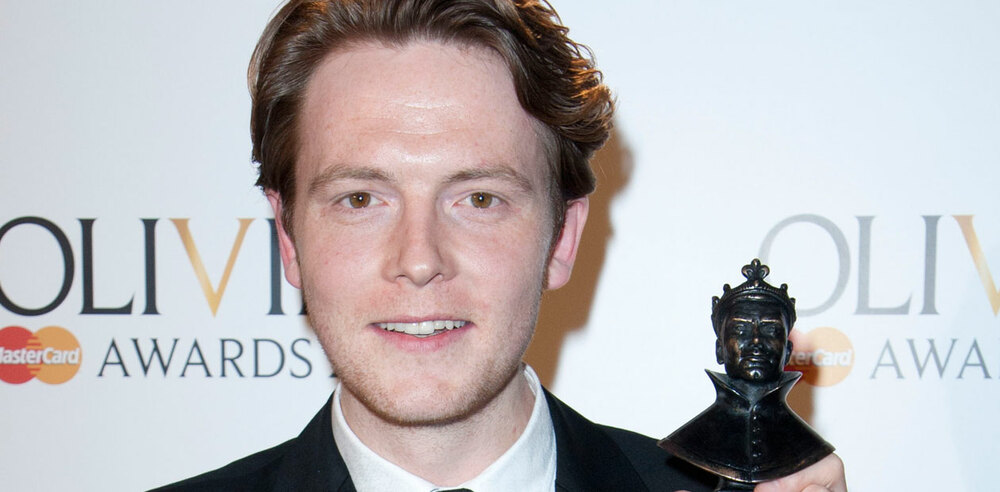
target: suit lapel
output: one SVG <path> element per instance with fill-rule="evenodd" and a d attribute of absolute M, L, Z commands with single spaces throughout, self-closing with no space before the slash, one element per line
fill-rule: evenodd
<path fill-rule="evenodd" d="M 556 489 L 568 491 L 615 490 L 642 491 L 648 490 L 632 465 L 615 442 L 591 422 L 563 403 L 546 390 L 545 394 L 551 415 L 556 436 L 557 462 Z"/>
<path fill-rule="evenodd" d="M 324 491 L 355 492 L 355 488 L 351 480 L 345 464 L 336 446 L 332 431 L 331 397 L 324 406 L 296 439 L 293 447 L 289 451 L 282 463 L 275 489 L 285 491 Z"/>

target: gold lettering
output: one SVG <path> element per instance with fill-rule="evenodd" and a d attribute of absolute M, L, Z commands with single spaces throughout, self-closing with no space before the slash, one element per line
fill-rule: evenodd
<path fill-rule="evenodd" d="M 198 280 L 208 303 L 213 316 L 215 316 L 246 233 L 253 218 L 243 218 L 239 219 L 240 226 L 235 240 L 230 252 L 224 271 L 217 288 L 213 288 L 188 226 L 189 219 L 170 219 L 176 227 Z"/>
<path fill-rule="evenodd" d="M 978 239 L 976 232 L 972 223 L 973 219 L 973 215 L 954 215 L 955 220 L 958 222 L 969 249 L 995 316 L 1000 312 L 1000 291 L 997 290 L 986 259 Z"/>

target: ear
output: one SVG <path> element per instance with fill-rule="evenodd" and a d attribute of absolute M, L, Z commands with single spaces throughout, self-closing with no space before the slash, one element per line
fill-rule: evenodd
<path fill-rule="evenodd" d="M 272 190 L 268 190 L 266 195 L 273 211 L 276 224 L 276 231 L 279 247 L 280 254 L 282 259 L 286 280 L 295 287 L 301 289 L 301 278 L 294 241 L 288 232 L 284 224 L 282 202 L 280 194 Z"/>
<path fill-rule="evenodd" d="M 558 289 L 569 281 L 589 209 L 589 200 L 584 197 L 569 201 L 565 211 L 564 222 L 551 253 L 547 268 L 547 278 L 546 289 Z"/>
<path fill-rule="evenodd" d="M 784 360 L 782 366 L 787 365 L 790 360 L 791 355 L 793 350 L 793 343 L 789 338 L 786 342 L 786 347 Z"/>
<path fill-rule="evenodd" d="M 722 343 L 721 339 L 716 339 L 716 355 L 718 364 L 724 364 L 723 350 Z"/>

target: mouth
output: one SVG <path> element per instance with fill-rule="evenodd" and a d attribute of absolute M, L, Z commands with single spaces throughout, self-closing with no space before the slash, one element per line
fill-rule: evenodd
<path fill-rule="evenodd" d="M 758 355 L 750 355 L 742 358 L 741 363 L 745 365 L 765 365 L 771 363 L 771 358 L 769 357 Z"/>
<path fill-rule="evenodd" d="M 383 322 L 377 323 L 378 327 L 386 331 L 397 332 L 415 336 L 419 338 L 424 338 L 433 336 L 462 327 L 467 323 L 466 321 L 446 320 L 427 320 L 429 321 L 411 322 Z"/>

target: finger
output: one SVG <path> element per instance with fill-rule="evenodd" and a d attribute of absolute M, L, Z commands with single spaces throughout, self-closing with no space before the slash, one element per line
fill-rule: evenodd
<path fill-rule="evenodd" d="M 823 486 L 817 485 L 811 485 L 807 487 L 801 492 L 833 492 L 827 488 Z"/>
<path fill-rule="evenodd" d="M 758 484 L 754 492 L 847 492 L 843 463 L 837 455 L 831 454 L 814 464 L 789 476 L 776 480 Z"/>

